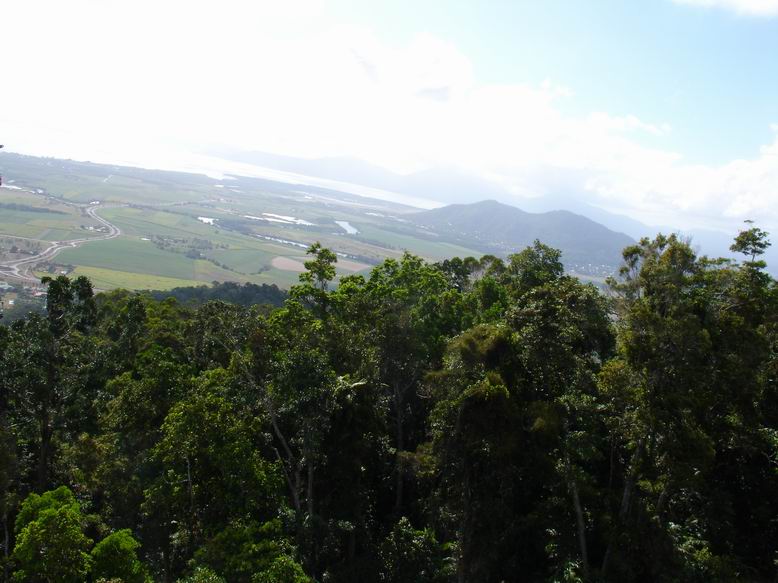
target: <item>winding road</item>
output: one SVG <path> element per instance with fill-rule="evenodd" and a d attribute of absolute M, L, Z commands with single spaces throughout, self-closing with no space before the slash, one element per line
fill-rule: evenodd
<path fill-rule="evenodd" d="M 40 279 L 32 273 L 32 268 L 40 262 L 51 260 L 62 250 L 68 248 L 75 248 L 86 243 L 113 239 L 121 235 L 121 229 L 96 213 L 101 208 L 113 208 L 111 207 L 101 207 L 97 205 L 81 205 L 74 203 L 64 203 L 77 208 L 86 209 L 87 215 L 108 229 L 108 232 L 99 236 L 52 242 L 46 249 L 35 255 L 3 262 L 0 262 L 0 276 L 16 279 L 31 283 L 39 283 Z M 61 205 L 64 201 L 57 199 Z"/>

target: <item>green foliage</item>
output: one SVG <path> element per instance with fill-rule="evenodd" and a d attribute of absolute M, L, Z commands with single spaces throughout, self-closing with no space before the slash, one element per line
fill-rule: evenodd
<path fill-rule="evenodd" d="M 761 229 L 755 227 L 751 227 L 738 234 L 730 248 L 731 251 L 750 256 L 750 260 L 753 264 L 757 256 L 761 255 L 769 248 L 770 243 L 767 238 L 769 234 Z"/>
<path fill-rule="evenodd" d="M 61 486 L 54 490 L 46 492 L 40 495 L 33 493 L 28 496 L 22 504 L 17 515 L 15 525 L 15 530 L 17 534 L 32 522 L 38 519 L 43 512 L 49 510 L 56 510 L 62 508 L 70 508 L 80 514 L 80 508 L 72 491 L 65 486 Z"/>
<path fill-rule="evenodd" d="M 506 272 L 510 282 L 510 287 L 516 295 L 520 295 L 524 292 L 551 282 L 562 276 L 564 272 L 564 268 L 561 262 L 561 252 L 545 245 L 536 239 L 533 246 L 510 256 Z"/>
<path fill-rule="evenodd" d="M 70 325 L 79 330 L 83 331 L 94 323 L 96 316 L 96 308 L 94 302 L 92 284 L 88 278 L 80 276 L 71 281 L 67 276 L 60 276 L 56 278 L 44 277 L 40 283 L 48 284 L 47 295 L 47 314 L 52 332 L 56 335 L 62 335 Z"/>
<path fill-rule="evenodd" d="M 624 250 L 624 264 L 607 295 L 563 273 L 558 252 L 538 242 L 504 261 L 496 257 L 449 259 L 432 265 L 408 253 L 332 285 L 336 256 L 315 244 L 305 273 L 282 307 L 271 311 L 219 301 L 190 306 L 121 291 L 93 296 L 88 280 L 59 278 L 49 281 L 48 311 L 0 328 L 0 516 L 13 551 L 7 565 L 18 581 L 153 580 L 256 582 L 523 581 L 772 581 L 776 576 L 778 517 L 778 288 L 759 258 L 767 244 L 765 232 L 748 228 L 733 245 L 744 261 L 701 258 L 677 235 L 644 240 Z"/>
<path fill-rule="evenodd" d="M 380 581 L 388 583 L 430 583 L 446 581 L 453 574 L 449 568 L 443 547 L 437 542 L 433 533 L 430 529 L 420 530 L 414 529 L 407 518 L 403 517 L 397 523 L 381 545 L 379 552 L 382 564 L 380 575 Z"/>
<path fill-rule="evenodd" d="M 277 504 L 277 492 L 280 484 L 274 463 L 264 458 L 258 449 L 252 419 L 240 415 L 233 404 L 224 397 L 220 386 L 210 386 L 206 380 L 189 397 L 173 406 L 162 424 L 160 438 L 152 451 L 153 458 L 163 469 L 159 479 L 146 492 L 145 506 L 148 512 L 163 511 L 173 516 L 188 539 L 213 533 L 232 519 L 247 516 L 266 517 Z"/>
<path fill-rule="evenodd" d="M 291 296 L 303 300 L 314 307 L 319 317 L 325 317 L 328 309 L 328 289 L 330 284 L 336 276 L 337 255 L 317 242 L 307 250 L 307 254 L 312 255 L 313 259 L 303 263 L 307 271 L 300 274 L 300 285 L 292 287 Z"/>
<path fill-rule="evenodd" d="M 276 558 L 267 569 L 254 575 L 250 583 L 311 583 L 311 579 L 305 575 L 301 565 L 288 556 L 283 555 Z"/>
<path fill-rule="evenodd" d="M 278 307 L 282 306 L 288 295 L 284 290 L 280 289 L 275 285 L 246 283 L 240 284 L 233 282 L 219 282 L 211 286 L 183 287 L 178 287 L 168 291 L 160 291 L 150 292 L 151 297 L 158 301 L 171 297 L 183 304 L 190 306 L 199 306 L 210 301 L 221 301 L 236 305 L 247 307 L 254 305 L 268 305 Z"/>
<path fill-rule="evenodd" d="M 282 534 L 280 521 L 276 520 L 264 524 L 252 523 L 233 523 L 210 539 L 195 553 L 195 562 L 205 565 L 224 575 L 227 580 L 237 583 L 242 582 L 249 583 L 255 574 L 270 569 L 276 559 L 291 551 L 291 547 Z"/>
<path fill-rule="evenodd" d="M 18 567 L 14 574 L 14 581 L 38 581 L 71 583 L 79 583 L 85 580 L 87 574 L 90 570 L 92 561 L 88 551 L 92 542 L 82 531 L 83 517 L 79 506 L 70 490 L 63 486 L 54 491 L 44 493 L 41 497 L 32 493 L 23 503 L 16 521 L 16 542 L 13 553 L 13 557 Z"/>
<path fill-rule="evenodd" d="M 227 580 L 217 574 L 212 570 L 206 567 L 197 567 L 190 576 L 178 580 L 178 583 L 227 583 Z"/>
<path fill-rule="evenodd" d="M 613 283 L 621 298 L 620 343 L 618 357 L 605 366 L 600 381 L 612 443 L 623 449 L 625 462 L 621 502 L 602 570 L 611 577 L 631 580 L 635 569 L 648 573 L 656 580 L 670 580 L 680 573 L 683 580 L 735 580 L 741 557 L 761 555 L 762 570 L 775 549 L 752 538 L 745 556 L 742 545 L 759 521 L 761 533 L 773 530 L 758 512 L 752 514 L 740 484 L 755 472 L 766 477 L 767 467 L 753 455 L 757 450 L 770 457 L 775 449 L 758 438 L 766 410 L 759 406 L 761 389 L 759 370 L 770 362 L 762 320 L 772 311 L 771 284 L 760 272 L 761 266 L 755 259 L 763 233 L 742 233 L 733 248 L 751 254 L 751 261 L 736 267 L 695 257 L 688 245 L 672 236 L 640 241 L 639 245 L 625 251 L 626 266 L 622 271 L 622 281 Z M 745 528 L 736 517 L 739 512 L 751 512 L 749 524 Z M 643 563 L 641 555 L 650 551 L 656 560 Z"/>
<path fill-rule="evenodd" d="M 127 583 L 143 583 L 146 579 L 143 567 L 137 556 L 137 551 L 140 547 L 140 543 L 134 539 L 129 529 L 123 529 L 109 535 L 98 543 L 91 551 L 92 563 L 92 576 L 96 578 L 117 579 Z"/>

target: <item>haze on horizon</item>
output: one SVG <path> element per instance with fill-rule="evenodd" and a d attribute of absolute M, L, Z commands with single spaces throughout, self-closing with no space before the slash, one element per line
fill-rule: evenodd
<path fill-rule="evenodd" d="M 226 148 L 308 158 L 350 157 L 402 174 L 444 168 L 495 184 L 519 207 L 542 198 L 588 204 L 652 224 L 684 229 L 715 229 L 733 232 L 744 219 L 755 219 L 767 230 L 778 230 L 778 72 L 773 59 L 778 52 L 778 0 L 650 0 L 639 5 L 610 0 L 594 3 L 510 1 L 359 2 L 355 0 L 227 1 L 12 0 L 3 7 L 0 108 L 0 137 L 13 152 L 162 168 L 214 170 L 221 162 L 201 155 Z"/>

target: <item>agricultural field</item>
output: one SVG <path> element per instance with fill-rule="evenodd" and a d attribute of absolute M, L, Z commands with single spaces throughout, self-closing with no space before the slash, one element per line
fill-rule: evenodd
<path fill-rule="evenodd" d="M 410 224 L 402 217 L 419 210 L 415 208 L 314 187 L 281 183 L 257 178 L 229 177 L 220 180 L 206 176 L 29 157 L 3 153 L 0 160 L 5 186 L 0 193 L 0 240 L 1 248 L 5 239 L 24 237 L 38 242 L 37 253 L 49 242 L 79 241 L 76 245 L 62 247 L 30 269 L 30 276 L 48 272 L 88 275 L 99 289 L 162 289 L 222 281 L 274 283 L 285 289 L 297 282 L 306 260 L 306 249 L 316 241 L 338 253 L 338 276 L 367 272 L 383 259 L 401 257 L 406 250 L 433 261 L 452 256 L 480 255 L 479 251 L 449 242 Z"/>
<path fill-rule="evenodd" d="M 4 187 L 0 189 L 0 237 L 14 237 L 45 241 L 53 241 L 91 237 L 94 233 L 90 230 L 100 225 L 77 208 L 21 189 Z"/>
<path fill-rule="evenodd" d="M 42 158 L 4 153 L 0 159 L 5 178 L 20 186 L 33 187 L 48 194 L 76 203 L 86 203 L 97 200 L 104 202 L 121 202 L 132 201 L 140 204 L 147 203 L 153 204 L 197 200 L 202 196 L 201 189 L 207 188 L 209 181 L 205 176 L 171 172 L 158 172 L 134 168 L 46 158 Z"/>

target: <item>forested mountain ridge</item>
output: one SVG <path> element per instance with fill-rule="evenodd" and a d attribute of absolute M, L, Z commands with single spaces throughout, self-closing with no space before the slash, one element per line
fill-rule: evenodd
<path fill-rule="evenodd" d="M 500 254 L 530 245 L 534 240 L 539 239 L 560 250 L 567 265 L 602 265 L 615 267 L 621 262 L 621 252 L 623 248 L 634 243 L 633 239 L 622 233 L 615 232 L 581 215 L 562 210 L 539 213 L 529 213 L 515 207 L 491 200 L 468 204 L 456 204 L 414 214 L 407 217 L 418 225 L 429 227 L 446 236 L 458 236 L 472 245 L 472 240 L 478 241 L 485 250 Z"/>
<path fill-rule="evenodd" d="M 410 254 L 378 264 L 369 275 L 345 276 L 334 288 L 336 254 L 319 245 L 311 246 L 305 271 L 283 306 L 274 310 L 215 301 L 196 308 L 123 291 L 94 295 L 87 277 L 48 279 L 47 311 L 0 327 L 0 511 L 3 527 L 5 581 L 367 582 L 672 581 L 775 581 L 778 546 L 778 352 L 778 289 L 759 258 L 768 244 L 764 232 L 750 227 L 732 245 L 744 258 L 738 262 L 697 257 L 685 242 L 663 235 L 628 246 L 608 295 L 565 274 L 558 251 L 537 242 L 504 260 L 491 256 L 428 263 Z"/>

